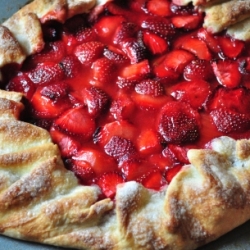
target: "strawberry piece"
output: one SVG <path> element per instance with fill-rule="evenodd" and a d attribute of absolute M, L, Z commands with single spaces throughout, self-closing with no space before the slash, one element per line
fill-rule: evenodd
<path fill-rule="evenodd" d="M 170 2 L 163 0 L 149 0 L 148 2 L 147 0 L 146 7 L 147 11 L 152 14 L 163 17 L 169 16 L 173 15 L 172 14 L 170 6 Z"/>
<path fill-rule="evenodd" d="M 114 75 L 115 67 L 114 63 L 105 57 L 104 57 L 97 59 L 92 65 L 91 70 L 92 68 L 93 79 L 101 84 L 109 83 L 112 79 Z"/>
<path fill-rule="evenodd" d="M 120 174 L 116 173 L 106 173 L 99 178 L 97 182 L 98 185 L 101 189 L 104 195 L 108 198 L 114 198 L 114 197 L 116 193 L 116 188 L 118 184 L 124 183 L 124 179 L 123 178 Z"/>
<path fill-rule="evenodd" d="M 213 76 L 213 70 L 211 65 L 209 61 L 200 59 L 195 59 L 197 60 L 193 60 L 184 68 L 183 73 L 184 78 L 189 81 L 202 79 L 203 80 L 210 80 Z"/>
<path fill-rule="evenodd" d="M 111 157 L 100 151 L 96 149 L 90 148 L 83 148 L 77 152 L 78 153 L 71 157 L 74 164 L 75 165 L 80 165 L 84 162 L 88 163 L 91 167 L 94 173 L 98 176 L 108 172 L 116 171 L 117 169 L 117 165 L 115 160 Z"/>
<path fill-rule="evenodd" d="M 130 90 L 134 89 L 135 86 L 137 82 L 136 80 L 130 80 L 125 78 L 119 77 L 118 76 L 116 83 L 120 89 Z"/>
<path fill-rule="evenodd" d="M 62 40 L 64 44 L 67 56 L 68 55 L 69 55 L 73 53 L 74 51 L 76 46 L 79 45 L 79 42 L 77 41 L 75 36 L 71 34 L 63 33 L 62 36 Z"/>
<path fill-rule="evenodd" d="M 177 145 L 171 144 L 170 145 L 169 143 L 168 148 L 177 161 L 184 164 L 188 164 L 190 163 L 187 156 L 187 153 L 190 148 Z"/>
<path fill-rule="evenodd" d="M 221 109 L 214 110 L 210 112 L 210 114 L 212 118 L 214 123 L 219 131 L 228 134 L 228 133 L 237 132 L 245 132 L 248 128 L 249 130 L 250 122 L 250 115 L 240 113 L 230 110 L 223 108 L 219 108 Z"/>
<path fill-rule="evenodd" d="M 130 59 L 131 64 L 135 64 L 139 62 L 140 62 L 146 58 L 146 49 L 142 42 L 135 40 L 137 39 L 128 39 L 124 41 L 123 41 L 121 45 L 121 47 L 126 56 Z"/>
<path fill-rule="evenodd" d="M 200 80 L 195 80 L 193 81 L 188 81 L 190 82 L 184 81 L 179 83 L 173 86 L 170 91 L 171 96 L 173 96 L 176 100 L 189 103 L 193 109 L 200 109 L 204 106 L 208 99 L 211 92 L 210 87 L 210 86 L 206 81 Z"/>
<path fill-rule="evenodd" d="M 135 85 L 135 90 L 138 94 L 145 95 L 150 95 L 155 97 L 160 96 L 162 96 L 164 93 L 165 92 L 163 87 L 160 82 L 157 81 L 152 79 L 144 79 L 146 80 L 142 80 L 142 81 Z"/>
<path fill-rule="evenodd" d="M 136 36 L 138 28 L 136 24 L 135 23 L 127 22 L 122 22 L 117 28 L 114 35 L 113 42 L 115 44 L 119 44 L 127 39 L 132 38 L 136 38 Z"/>
<path fill-rule="evenodd" d="M 238 60 L 239 64 L 239 68 L 240 72 L 241 72 L 245 74 L 249 74 L 250 72 L 250 57 L 240 57 Z"/>
<path fill-rule="evenodd" d="M 94 27 L 93 27 L 99 37 L 108 39 L 112 39 L 114 35 L 117 28 L 121 23 L 126 22 L 126 19 L 123 17 L 119 15 L 115 16 L 105 16 L 100 19 L 99 19 L 97 23 L 95 23 Z"/>
<path fill-rule="evenodd" d="M 167 181 L 167 183 L 170 183 L 176 174 L 182 169 L 182 165 L 180 164 L 176 164 L 176 165 L 172 167 L 167 169 L 165 177 Z"/>
<path fill-rule="evenodd" d="M 84 95 L 84 102 L 87 106 L 89 114 L 92 116 L 96 116 L 102 112 L 108 107 L 109 101 L 109 97 L 102 89 L 92 86 L 87 88 L 85 88 L 82 92 L 83 97 Z"/>
<path fill-rule="evenodd" d="M 225 87 L 229 88 L 233 88 L 239 86 L 241 82 L 241 74 L 239 70 L 239 65 L 237 61 L 231 61 L 227 60 L 227 61 L 220 60 L 216 62 L 211 63 L 213 64 L 212 65 L 213 70 L 218 82 Z"/>
<path fill-rule="evenodd" d="M 92 117 L 88 114 L 87 110 L 81 107 L 76 107 L 78 108 L 72 108 L 64 112 L 59 118 L 55 120 L 55 126 L 59 128 L 61 130 L 66 132 L 67 133 L 80 136 L 84 139 L 88 139 L 91 137 L 95 130 L 95 122 Z"/>
<path fill-rule="evenodd" d="M 148 159 L 149 162 L 162 171 L 165 171 L 166 167 L 169 167 L 173 165 L 175 161 L 175 159 L 172 153 L 167 151 L 168 148 L 166 148 L 161 152 L 163 153 L 159 153 L 151 154 Z"/>
<path fill-rule="evenodd" d="M 167 41 L 163 38 L 158 35 L 155 34 L 151 32 L 144 32 L 143 35 L 143 41 L 145 45 L 153 55 L 161 54 L 167 51 L 169 46 Z"/>
<path fill-rule="evenodd" d="M 152 32 L 162 37 L 162 38 L 169 39 L 169 37 L 171 37 L 175 34 L 175 30 L 173 26 L 167 19 L 160 17 L 148 17 L 147 19 L 142 22 L 141 26 L 142 28 Z"/>
<path fill-rule="evenodd" d="M 53 142 L 57 144 L 60 150 L 62 157 L 63 157 L 67 158 L 72 156 L 77 153 L 80 148 L 80 143 L 74 138 L 73 137 L 59 131 L 53 126 L 52 127 L 50 130 L 50 134 L 52 138 Z"/>
<path fill-rule="evenodd" d="M 35 91 L 35 86 L 25 73 L 21 73 L 19 74 L 10 80 L 6 86 L 6 90 L 11 91 L 19 92 L 23 93 L 26 97 L 27 99 L 31 99 Z"/>
<path fill-rule="evenodd" d="M 197 37 L 205 42 L 206 42 L 207 45 L 210 50 L 216 54 L 218 54 L 221 50 L 219 45 L 218 38 L 213 35 L 214 34 L 209 33 L 207 29 L 202 28 L 200 29 L 199 29 L 197 33 Z"/>
<path fill-rule="evenodd" d="M 145 7 L 147 0 L 139 0 L 133 1 L 135 0 L 129 0 L 128 3 L 129 10 L 130 9 L 132 10 L 141 13 L 139 12 L 144 12 Z"/>
<path fill-rule="evenodd" d="M 32 111 L 35 117 L 42 118 L 55 118 L 57 117 L 66 110 L 71 107 L 71 104 L 68 98 L 66 87 L 64 90 L 65 83 L 57 83 L 56 84 L 48 86 L 42 87 L 38 87 L 35 92 L 31 99 Z"/>
<path fill-rule="evenodd" d="M 80 45 L 80 43 L 84 43 L 96 40 L 97 39 L 97 35 L 94 29 L 93 29 L 89 27 L 83 27 L 78 29 L 75 35 L 76 40 Z"/>
<path fill-rule="evenodd" d="M 146 129 L 141 132 L 137 140 L 137 147 L 140 153 L 147 154 L 152 154 L 161 151 L 161 147 L 158 133 L 152 129 Z"/>
<path fill-rule="evenodd" d="M 159 115 L 158 122 L 158 130 L 166 142 L 176 144 L 183 143 L 192 142 L 196 141 L 199 137 L 199 114 L 188 105 L 184 103 L 172 101 L 173 102 L 169 102 L 164 106 L 163 106 Z"/>
<path fill-rule="evenodd" d="M 46 84 L 52 83 L 53 82 L 62 80 L 65 76 L 64 72 L 63 71 L 58 64 L 47 62 L 48 63 L 43 63 L 39 64 L 36 68 L 27 73 L 30 80 L 35 84 L 41 85 Z"/>
<path fill-rule="evenodd" d="M 244 48 L 244 42 L 239 40 L 236 40 L 230 37 L 221 36 L 219 37 L 218 38 L 219 44 L 223 53 L 225 57 L 229 57 L 229 58 L 233 59 L 239 56 L 242 52 Z"/>
<path fill-rule="evenodd" d="M 84 15 L 74 15 L 74 16 L 66 20 L 65 24 L 64 25 L 64 32 L 70 33 L 75 35 L 77 32 L 87 25 L 87 21 Z"/>
<path fill-rule="evenodd" d="M 113 101 L 110 108 L 110 112 L 116 120 L 122 120 L 129 119 L 130 117 L 133 113 L 135 109 L 135 105 L 131 98 L 128 96 L 121 93 L 120 92 L 117 99 Z"/>
<path fill-rule="evenodd" d="M 165 184 L 166 186 L 166 181 L 163 177 L 161 172 L 159 170 L 155 170 L 150 173 L 142 180 L 142 184 L 147 188 L 149 189 L 160 190 Z"/>
<path fill-rule="evenodd" d="M 118 161 L 122 161 L 125 159 L 130 159 L 135 155 L 136 151 L 135 147 L 131 140 L 117 136 L 112 136 L 108 142 L 104 146 L 104 150 L 106 154 L 111 156 L 118 160 Z"/>
<path fill-rule="evenodd" d="M 122 121 L 117 121 L 109 123 L 107 123 L 102 127 L 99 128 L 94 135 L 93 139 L 94 143 L 98 143 L 99 145 L 103 146 L 108 143 L 108 141 L 112 138 L 110 137 L 117 136 L 123 138 L 125 138 L 131 141 L 135 141 L 135 139 L 138 135 L 137 129 L 131 124 L 128 122 L 124 120 L 120 120 Z"/>
<path fill-rule="evenodd" d="M 207 43 L 202 40 L 191 36 L 183 36 L 179 38 L 181 39 L 177 39 L 174 46 L 175 49 L 179 49 L 181 48 L 186 50 L 192 53 L 200 59 L 207 60 L 209 60 L 208 61 L 212 59 L 212 56 L 206 44 Z"/>
<path fill-rule="evenodd" d="M 108 59 L 112 61 L 117 64 L 121 64 L 129 62 L 129 58 L 124 54 L 124 52 L 119 49 L 112 46 L 108 46 L 110 47 L 104 49 L 104 51 L 103 55 Z"/>
<path fill-rule="evenodd" d="M 201 24 L 202 16 L 198 14 L 196 15 L 192 14 L 194 15 L 184 15 L 176 16 L 172 17 L 172 21 L 173 25 L 177 28 L 182 28 L 186 30 L 192 30 L 198 28 Z"/>
<path fill-rule="evenodd" d="M 63 58 L 59 64 L 59 65 L 62 69 L 63 70 L 66 77 L 71 78 L 75 77 L 79 74 L 81 67 L 81 65 L 77 58 L 73 55 L 68 55 Z"/>
<path fill-rule="evenodd" d="M 104 49 L 105 45 L 103 43 L 95 41 L 90 41 L 92 42 L 87 42 L 77 46 L 75 49 L 74 53 L 75 55 L 82 64 L 86 65 L 90 65 L 96 60 L 102 56 Z"/>
<path fill-rule="evenodd" d="M 146 77 L 150 74 L 151 70 L 148 60 L 144 60 L 138 63 L 132 64 L 123 68 L 120 74 L 120 77 L 129 80 L 137 80 L 137 81 L 141 80 Z"/>

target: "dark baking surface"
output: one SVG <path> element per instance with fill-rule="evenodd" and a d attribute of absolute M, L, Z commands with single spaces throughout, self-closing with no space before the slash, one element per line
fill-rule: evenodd
<path fill-rule="evenodd" d="M 250 249 L 250 220 L 248 222 L 241 226 L 235 229 L 214 242 L 211 243 L 199 249 L 200 250 L 246 250 Z M 4 236 L 0 236 L 0 250 L 7 250 L 5 249 L 12 250 L 58 250 L 64 248 L 59 247 L 55 247 L 28 242 L 12 239 Z M 0 0 L 0 22 L 3 22 L 7 18 L 17 11 L 22 6 L 28 2 L 28 0 Z"/>

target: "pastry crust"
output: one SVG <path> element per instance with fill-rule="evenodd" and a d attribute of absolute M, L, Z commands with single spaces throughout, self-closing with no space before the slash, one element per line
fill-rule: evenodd
<path fill-rule="evenodd" d="M 100 190 L 98 186 L 81 186 L 72 172 L 68 171 L 63 165 L 58 148 L 52 141 L 48 132 L 36 126 L 17 120 L 23 108 L 21 93 L 0 91 L 0 229 L 0 233 L 11 237 L 59 246 L 82 249 L 143 250 L 161 249 L 182 250 L 194 249 L 215 239 L 246 221 L 250 218 L 250 140 L 240 140 L 236 141 L 228 137 L 217 138 L 211 142 L 211 149 L 201 150 L 189 150 L 188 157 L 191 164 L 184 167 L 164 190 L 157 192 L 145 188 L 137 182 L 129 182 L 117 186 L 117 193 L 114 201 L 109 199 L 99 200 Z M 87 1 L 46 1 L 36 0 L 5 22 L 1 28 L 7 35 L 2 35 L 0 46 L 7 55 L 1 62 L 1 66 L 14 62 L 21 63 L 26 56 L 40 50 L 43 46 L 40 21 L 55 18 L 63 22 L 69 17 L 80 12 L 89 10 L 95 3 Z M 24 23 L 33 18 L 37 37 L 28 34 L 23 36 L 24 30 L 20 31 L 21 23 Z M 7 52 L 6 47 L 8 43 L 14 48 Z M 22 21 L 18 22 L 21 17 Z"/>

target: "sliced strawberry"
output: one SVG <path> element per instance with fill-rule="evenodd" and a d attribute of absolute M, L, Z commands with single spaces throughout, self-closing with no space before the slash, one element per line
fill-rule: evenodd
<path fill-rule="evenodd" d="M 126 56 L 130 59 L 131 64 L 135 64 L 139 62 L 140 62 L 146 58 L 146 49 L 143 43 L 142 43 L 136 39 L 126 39 L 121 43 L 121 47 Z"/>
<path fill-rule="evenodd" d="M 170 90 L 170 94 L 177 100 L 189 103 L 193 109 L 200 109 L 204 106 L 208 99 L 210 94 L 211 94 L 210 86 L 207 81 L 199 80 L 195 80 L 193 81 L 188 81 L 190 82 L 184 81 L 179 83 L 173 86 Z"/>
<path fill-rule="evenodd" d="M 176 165 L 172 167 L 167 169 L 165 177 L 168 183 L 170 183 L 176 174 L 182 169 L 182 165 L 180 164 L 176 164 Z"/>
<path fill-rule="evenodd" d="M 121 78 L 124 78 L 128 80 L 141 80 L 146 77 L 150 74 L 151 70 L 148 60 L 143 60 L 141 62 L 124 67 L 121 72 L 120 75 Z"/>
<path fill-rule="evenodd" d="M 186 65 L 187 65 L 194 59 L 194 55 L 191 53 L 187 51 L 181 49 L 177 49 L 170 52 L 164 56 L 163 60 L 163 64 L 166 69 L 170 69 L 173 70 L 179 74 L 181 74 L 183 71 Z"/>
<path fill-rule="evenodd" d="M 87 21 L 84 15 L 74 15 L 74 16 L 66 20 L 66 21 L 64 25 L 64 31 L 70 33 L 74 34 L 74 35 L 80 30 L 87 25 Z"/>
<path fill-rule="evenodd" d="M 24 94 L 28 99 L 32 99 L 31 98 L 35 91 L 35 86 L 25 73 L 20 73 L 15 77 L 11 79 L 8 83 L 6 87 L 6 90 L 11 91 L 20 92 Z"/>
<path fill-rule="evenodd" d="M 234 111 L 223 108 L 219 108 L 221 109 L 213 110 L 210 114 L 214 123 L 219 131 L 228 134 L 228 133 L 237 132 L 245 132 L 248 128 L 249 130 L 250 122 L 250 115 L 236 112 Z"/>
<path fill-rule="evenodd" d="M 90 65 L 96 60 L 102 56 L 104 49 L 105 45 L 103 43 L 95 41 L 90 41 L 92 42 L 88 42 L 78 45 L 75 49 L 74 53 L 75 55 L 82 64 L 86 65 Z"/>
<path fill-rule="evenodd" d="M 146 129 L 142 131 L 141 132 L 137 140 L 137 147 L 140 153 L 147 154 L 152 154 L 161 151 L 161 148 L 159 136 L 157 132 L 152 129 Z"/>
<path fill-rule="evenodd" d="M 116 120 L 125 120 L 130 118 L 130 117 L 133 113 L 135 109 L 135 105 L 133 101 L 130 97 L 125 94 L 120 93 L 118 96 L 118 98 L 114 100 L 113 101 L 110 108 L 110 112 Z"/>
<path fill-rule="evenodd" d="M 97 35 L 94 29 L 93 29 L 89 27 L 81 27 L 83 28 L 79 28 L 76 32 L 75 37 L 77 42 L 80 43 L 84 43 L 96 40 L 97 39 Z"/>
<path fill-rule="evenodd" d="M 115 65 L 113 62 L 105 57 L 103 57 L 98 59 L 92 64 L 91 68 L 93 76 L 93 79 L 101 84 L 109 83 L 112 79 L 114 77 Z"/>
<path fill-rule="evenodd" d="M 169 167 L 173 165 L 175 161 L 175 159 L 171 152 L 167 152 L 167 150 L 165 150 L 169 148 L 165 148 L 162 152 L 163 153 L 159 153 L 151 154 L 149 158 L 148 157 L 148 161 L 156 167 L 160 169 L 161 171 L 165 171 L 166 167 Z"/>
<path fill-rule="evenodd" d="M 100 19 L 94 26 L 94 29 L 99 37 L 108 39 L 112 39 L 112 38 L 114 35 L 116 30 L 119 25 L 120 24 L 126 21 L 125 18 L 119 15 L 115 16 L 105 16 Z"/>
<path fill-rule="evenodd" d="M 241 82 L 241 74 L 239 70 L 239 65 L 237 61 L 232 61 L 226 60 L 228 61 L 220 60 L 216 62 L 213 62 L 212 64 L 213 70 L 216 77 L 219 83 L 224 86 L 228 88 L 233 88 L 239 86 Z"/>
<path fill-rule="evenodd" d="M 144 10 L 147 0 L 139 0 L 133 1 L 135 0 L 129 0 L 128 3 L 129 10 L 130 9 L 132 10 L 140 13 L 140 12 L 144 11 Z"/>
<path fill-rule="evenodd" d="M 199 137 L 199 116 L 197 112 L 192 109 L 189 105 L 184 103 L 172 101 L 173 102 L 169 102 L 164 106 L 163 106 L 159 115 L 158 122 L 158 130 L 166 142 L 176 144 L 183 143 L 192 142 L 196 141 Z"/>
<path fill-rule="evenodd" d="M 246 57 L 240 57 L 238 60 L 239 64 L 239 68 L 240 72 L 244 73 L 245 74 L 249 74 L 250 72 L 250 57 L 248 56 Z"/>
<path fill-rule="evenodd" d="M 125 182 L 123 178 L 120 174 L 116 173 L 107 173 L 103 175 L 98 179 L 97 184 L 101 189 L 104 195 L 109 198 L 114 198 L 114 197 L 116 193 L 116 189 L 117 185 Z"/>
<path fill-rule="evenodd" d="M 73 34 L 63 33 L 62 36 L 62 40 L 64 44 L 66 52 L 67 55 L 72 54 L 74 51 L 76 46 L 80 44 L 79 43 L 76 39 L 76 38 Z"/>
<path fill-rule="evenodd" d="M 176 16 L 172 17 L 172 21 L 173 25 L 177 28 L 182 28 L 186 30 L 192 30 L 197 28 L 201 25 L 202 17 L 200 14 L 194 15 L 194 14 L 192 15 L 184 15 Z"/>
<path fill-rule="evenodd" d="M 55 125 L 60 129 L 65 132 L 70 134 L 77 135 L 85 139 L 89 139 L 91 137 L 95 130 L 95 122 L 92 117 L 88 114 L 87 110 L 81 107 L 76 107 L 78 108 L 72 108 L 64 112 L 59 118 L 55 120 Z"/>
<path fill-rule="evenodd" d="M 119 44 L 127 39 L 132 38 L 136 38 L 138 28 L 136 24 L 131 22 L 122 22 L 117 28 L 114 35 L 113 42 L 115 44 Z"/>
<path fill-rule="evenodd" d="M 57 144 L 60 150 L 62 157 L 63 157 L 67 158 L 72 156 L 77 153 L 80 148 L 80 143 L 73 137 L 59 131 L 53 126 L 52 127 L 50 130 L 50 134 L 52 138 L 53 142 Z"/>
<path fill-rule="evenodd" d="M 204 28 L 200 28 L 202 29 L 199 29 L 197 33 L 197 37 L 204 41 L 207 45 L 209 49 L 213 52 L 217 54 L 221 51 L 220 46 L 218 40 L 218 38 L 212 34 L 206 29 Z"/>
<path fill-rule="evenodd" d="M 80 165 L 84 162 L 86 162 L 90 165 L 93 170 L 94 173 L 98 176 L 108 172 L 116 171 L 117 169 L 117 165 L 115 160 L 111 157 L 107 155 L 103 152 L 99 150 L 91 148 L 85 147 L 87 148 L 83 148 L 77 152 L 78 153 L 73 156 L 72 157 L 73 163 L 76 165 L 80 164 Z"/>
<path fill-rule="evenodd" d="M 148 2 L 147 0 L 146 7 L 147 11 L 152 14 L 163 17 L 169 16 L 173 15 L 172 14 L 170 6 L 171 5 L 170 2 L 163 0 L 149 0 Z"/>
<path fill-rule="evenodd" d="M 195 59 L 197 60 L 192 60 L 184 69 L 183 74 L 184 78 L 189 81 L 202 79 L 203 80 L 208 80 L 212 79 L 213 75 L 213 70 L 211 65 L 209 61 L 200 59 Z"/>
<path fill-rule="evenodd" d="M 136 80 L 130 80 L 126 78 L 118 77 L 116 83 L 120 89 L 130 90 L 134 89 L 135 86 L 137 82 Z"/>
<path fill-rule="evenodd" d="M 176 49 L 180 49 L 181 48 L 186 50 L 192 53 L 200 59 L 208 60 L 208 61 L 212 59 L 212 56 L 205 42 L 202 40 L 201 39 L 190 36 L 183 36 L 175 42 L 174 48 Z"/>
<path fill-rule="evenodd" d="M 177 145 L 171 144 L 170 145 L 169 143 L 168 148 L 171 152 L 172 154 L 178 162 L 185 164 L 189 164 L 189 160 L 187 156 L 187 153 L 190 148 Z"/>
<path fill-rule="evenodd" d="M 110 100 L 108 95 L 101 89 L 93 86 L 87 88 L 82 91 L 82 95 L 84 96 L 84 102 L 87 106 L 89 114 L 93 116 L 96 116 L 105 110 L 108 106 Z"/>
<path fill-rule="evenodd" d="M 147 19 L 142 22 L 141 27 L 146 30 L 150 31 L 164 38 L 168 39 L 174 35 L 175 34 L 175 30 L 173 26 L 169 21 L 168 19 L 161 17 L 148 17 Z"/>
<path fill-rule="evenodd" d="M 158 35 L 155 34 L 151 32 L 144 32 L 143 35 L 143 41 L 145 45 L 153 55 L 155 55 L 162 54 L 168 50 L 169 46 L 168 42 L 163 38 Z"/>
<path fill-rule="evenodd" d="M 93 139 L 94 141 L 94 143 L 98 143 L 99 145 L 103 146 L 108 143 L 108 141 L 112 138 L 110 137 L 116 136 L 128 139 L 128 140 L 135 141 L 135 139 L 138 135 L 138 132 L 134 125 L 131 124 L 125 120 L 120 120 L 122 121 L 117 121 L 109 123 L 107 123 L 102 127 L 99 128 L 96 132 Z"/>
<path fill-rule="evenodd" d="M 117 136 L 112 136 L 108 142 L 104 146 L 104 150 L 106 154 L 113 157 L 119 161 L 123 161 L 125 159 L 131 159 L 136 154 L 136 150 L 134 145 L 131 140 Z"/>
<path fill-rule="evenodd" d="M 164 95 L 164 88 L 161 84 L 161 83 L 155 80 L 151 79 L 147 79 L 143 80 L 135 85 L 135 91 L 139 94 L 143 95 L 147 95 L 154 96 L 155 97 Z"/>
<path fill-rule="evenodd" d="M 104 51 L 103 55 L 107 58 L 115 63 L 120 64 L 126 63 L 129 62 L 129 58 L 125 55 L 123 51 L 113 46 L 109 46 L 109 47 L 104 49 Z"/>
<path fill-rule="evenodd" d="M 63 71 L 58 64 L 48 62 L 46 63 L 42 63 L 40 64 L 34 69 L 29 72 L 28 71 L 28 76 L 31 81 L 35 84 L 37 84 L 41 85 L 51 83 L 55 81 L 59 81 L 63 79 L 65 76 L 64 72 Z"/>
<path fill-rule="evenodd" d="M 60 83 L 59 83 L 54 85 L 42 87 L 38 87 L 35 92 L 31 99 L 32 111 L 32 112 L 36 117 L 43 118 L 55 118 L 59 116 L 60 114 L 72 106 L 68 98 L 66 90 L 60 87 L 65 85 Z"/>
<path fill-rule="evenodd" d="M 165 185 L 166 185 L 166 181 L 162 174 L 159 170 L 153 170 L 155 171 L 151 171 L 144 179 L 143 177 L 142 183 L 146 188 L 150 189 L 159 190 Z"/>
<path fill-rule="evenodd" d="M 62 69 L 63 70 L 66 77 L 71 78 L 76 77 L 79 73 L 81 69 L 81 64 L 77 58 L 73 55 L 69 55 L 67 56 L 66 56 L 60 61 L 59 65 Z"/>
<path fill-rule="evenodd" d="M 239 40 L 236 40 L 230 37 L 223 36 L 219 36 L 221 37 L 218 37 L 219 44 L 221 48 L 222 52 L 225 57 L 229 57 L 229 58 L 233 59 L 239 56 L 242 52 L 244 48 L 244 42 Z"/>

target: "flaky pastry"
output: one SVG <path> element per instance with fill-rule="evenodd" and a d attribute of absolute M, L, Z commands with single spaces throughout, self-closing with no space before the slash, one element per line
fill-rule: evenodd
<path fill-rule="evenodd" d="M 59 246 L 83 249 L 109 249 L 118 250 L 139 249 L 143 250 L 160 249 L 194 249 L 215 239 L 248 220 L 250 216 L 249 196 L 250 188 L 250 140 L 240 140 L 236 141 L 228 137 L 223 137 L 215 139 L 211 142 L 210 149 L 188 151 L 188 157 L 191 164 L 185 166 L 165 189 L 158 192 L 147 189 L 137 182 L 133 181 L 118 185 L 115 200 L 105 199 L 99 200 L 100 190 L 98 186 L 86 186 L 80 185 L 75 175 L 64 167 L 58 148 L 51 140 L 49 133 L 43 129 L 19 120 L 19 116 L 24 107 L 22 103 L 22 95 L 14 92 L 0 91 L 0 226 L 0 233 L 15 238 Z M 78 13 L 89 10 L 95 5 L 95 1 L 46 1 L 36 0 L 22 9 L 0 27 L 0 48 L 3 52 L 0 66 L 15 62 L 20 64 L 29 55 L 41 50 L 44 46 L 40 22 L 52 17 L 62 22 Z M 32 28 L 34 33 L 25 29 L 26 24 L 33 20 Z"/>

